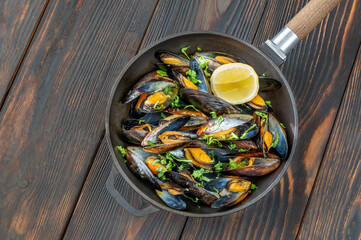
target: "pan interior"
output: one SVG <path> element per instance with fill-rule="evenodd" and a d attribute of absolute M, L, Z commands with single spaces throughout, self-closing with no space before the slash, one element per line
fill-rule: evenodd
<path fill-rule="evenodd" d="M 297 132 L 297 113 L 294 104 L 293 96 L 284 77 L 277 67 L 257 49 L 249 44 L 241 41 L 237 39 L 218 34 L 210 33 L 193 33 L 189 34 L 183 34 L 168 38 L 145 49 L 135 56 L 125 69 L 114 87 L 108 109 L 107 124 L 107 137 L 114 160 L 116 166 L 122 175 L 131 186 L 146 199 L 156 206 L 169 211 L 188 216 L 206 217 L 223 215 L 237 211 L 252 204 L 261 198 L 277 184 L 288 166 L 294 151 Z M 130 108 L 130 104 L 121 104 L 120 102 L 127 93 L 142 76 L 156 69 L 155 65 L 157 61 L 154 57 L 154 53 L 158 50 L 165 50 L 176 53 L 180 53 L 180 49 L 186 46 L 191 46 L 188 52 L 196 52 L 196 47 L 200 47 L 204 51 L 221 51 L 235 55 L 243 59 L 254 68 L 256 72 L 260 75 L 264 73 L 282 82 L 282 88 L 273 92 L 261 93 L 266 100 L 271 100 L 275 116 L 285 125 L 288 137 L 289 150 L 288 159 L 283 160 L 279 168 L 270 174 L 265 176 L 253 179 L 258 188 L 249 195 L 240 203 L 232 208 L 214 209 L 208 206 L 202 205 L 200 209 L 194 203 L 188 202 L 186 211 L 178 211 L 170 208 L 163 203 L 155 193 L 151 186 L 137 178 L 129 169 L 118 152 L 113 150 L 115 146 L 120 145 L 126 146 L 127 145 L 119 136 L 121 129 L 121 124 L 128 116 Z"/>

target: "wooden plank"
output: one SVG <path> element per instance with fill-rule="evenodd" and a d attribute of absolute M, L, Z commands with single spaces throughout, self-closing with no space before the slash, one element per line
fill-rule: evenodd
<path fill-rule="evenodd" d="M 343 1 L 339 7 L 297 47 L 292 51 L 282 69 L 291 86 L 297 102 L 299 117 L 299 130 L 298 144 L 294 158 L 285 175 L 277 186 L 267 195 L 254 205 L 238 213 L 219 218 L 204 219 L 190 218 L 187 222 L 182 239 L 294 239 L 303 215 L 335 118 L 356 54 L 361 38 L 359 28 L 361 21 L 358 14 L 361 10 L 361 1 Z M 270 0 L 267 6 L 255 40 L 256 46 L 271 37 L 285 25 L 296 12 L 305 5 L 306 1 L 292 1 Z"/>
<path fill-rule="evenodd" d="M 21 62 L 34 33 L 38 23 L 40 20 L 43 12 L 47 5 L 48 0 L 36 0 L 32 1 L 24 0 L 5 0 L 0 2 L 0 7 L 1 11 L 0 16 L 0 26 L 1 24 L 0 40 L 0 109 L 6 95 L 6 93 Z"/>
<path fill-rule="evenodd" d="M 106 102 L 112 85 L 124 65 L 136 52 L 155 6 L 156 1 L 141 0 L 137 1 L 89 0 L 84 1 L 70 0 L 68 1 L 51 1 L 47 9 L 17 77 L 0 114 L 0 163 L 1 167 L 0 194 L 1 201 L 0 210 L 0 234 L 1 238 L 25 239 L 56 239 L 61 236 L 78 197 L 93 156 L 104 130 L 104 119 Z"/>
<path fill-rule="evenodd" d="M 115 204 L 114 200 L 104 193 L 105 189 L 104 184 L 108 175 L 109 169 L 105 169 L 97 165 L 97 159 L 106 154 L 101 151 L 99 151 L 86 181 L 85 186 L 70 222 L 66 232 L 65 239 L 72 239 L 86 238 L 103 239 L 111 238 L 120 239 L 128 238 L 133 239 L 178 239 L 182 231 L 186 218 L 176 215 L 163 212 L 141 218 L 132 217 Z M 143 42 L 142 48 L 159 39 L 167 35 L 183 31 L 194 30 L 208 30 L 226 32 L 245 39 L 252 39 L 264 8 L 264 1 L 255 0 L 238 2 L 232 1 L 219 1 L 216 5 L 214 1 L 160 1 L 157 7 Z M 123 193 L 128 195 L 132 203 L 134 198 L 140 202 L 141 197 L 136 194 L 122 181 L 121 186 L 127 186 Z M 139 227 L 143 222 L 142 229 L 138 231 Z"/>
<path fill-rule="evenodd" d="M 154 239 L 178 239 L 181 232 L 177 226 L 184 226 L 185 217 L 176 216 L 167 212 L 162 211 L 143 217 L 136 217 L 122 209 L 109 193 L 105 187 L 105 183 L 110 171 L 118 171 L 112 167 L 113 163 L 105 140 L 102 143 L 92 166 L 75 210 L 65 234 L 64 239 Z M 138 195 L 125 181 L 118 173 L 115 186 L 117 190 L 135 207 L 141 209 L 150 205 Z"/>
<path fill-rule="evenodd" d="M 361 102 L 361 98 L 360 94 L 361 90 L 361 51 L 359 51 L 357 59 L 344 96 L 328 146 L 317 177 L 313 193 L 308 206 L 298 237 L 298 239 L 361 239 L 361 166 L 360 162 L 361 156 L 361 114 L 360 110 Z"/>

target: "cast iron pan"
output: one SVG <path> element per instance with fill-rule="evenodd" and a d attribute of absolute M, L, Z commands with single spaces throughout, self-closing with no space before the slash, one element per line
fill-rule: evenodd
<path fill-rule="evenodd" d="M 312 0 L 296 15 L 276 37 L 266 42 L 262 47 L 262 51 L 248 43 L 220 33 L 204 32 L 182 33 L 168 37 L 157 42 L 143 50 L 130 61 L 118 78 L 112 90 L 106 111 L 106 138 L 116 168 L 131 187 L 153 205 L 141 210 L 136 209 L 124 199 L 114 187 L 114 174 L 112 170 L 106 184 L 108 190 L 121 206 L 136 216 L 143 216 L 161 209 L 185 216 L 198 217 L 209 217 L 220 216 L 236 212 L 251 205 L 266 195 L 280 180 L 292 160 L 295 151 L 298 129 L 298 117 L 294 97 L 287 81 L 278 67 L 285 59 L 285 55 L 298 41 L 302 39 L 342 0 L 329 1 L 325 0 Z M 282 161 L 280 167 L 275 171 L 265 176 L 257 178 L 254 183 L 259 187 L 237 205 L 230 208 L 213 209 L 207 206 L 198 207 L 194 204 L 187 202 L 187 208 L 183 211 L 172 209 L 161 201 L 151 186 L 137 178 L 126 165 L 120 153 L 114 149 L 117 145 L 128 146 L 120 137 L 121 123 L 129 116 L 130 104 L 122 104 L 121 100 L 140 78 L 150 72 L 156 70 L 155 65 L 157 61 L 154 57 L 154 53 L 159 50 L 165 50 L 176 53 L 186 46 L 192 46 L 188 52 L 195 52 L 198 45 L 204 51 L 218 51 L 230 53 L 243 59 L 260 75 L 264 73 L 282 83 L 282 87 L 276 91 L 261 93 L 264 98 L 272 101 L 275 116 L 283 122 L 286 128 L 289 147 L 288 159 Z"/>

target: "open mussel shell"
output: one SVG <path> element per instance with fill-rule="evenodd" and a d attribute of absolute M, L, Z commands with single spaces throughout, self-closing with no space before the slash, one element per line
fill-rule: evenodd
<path fill-rule="evenodd" d="M 200 52 L 202 53 L 197 53 L 196 56 L 201 56 L 210 58 L 215 60 L 223 64 L 234 63 L 239 62 L 243 63 L 247 63 L 244 60 L 237 57 L 233 55 L 227 53 L 221 52 Z"/>
<path fill-rule="evenodd" d="M 275 79 L 269 78 L 271 77 L 260 76 L 258 77 L 259 81 L 259 91 L 264 92 L 270 91 L 274 91 L 282 87 L 282 83 Z"/>
<path fill-rule="evenodd" d="M 170 207 L 174 209 L 180 210 L 184 210 L 186 208 L 186 204 L 182 199 L 181 197 L 177 195 L 173 195 L 168 192 L 168 190 L 164 190 L 160 191 L 161 190 L 155 190 L 157 194 L 162 200 L 165 203 Z"/>
<path fill-rule="evenodd" d="M 198 90 L 198 88 L 193 82 L 186 78 L 184 72 L 183 74 L 174 69 L 170 69 L 168 72 L 172 79 L 173 79 L 177 82 L 180 87 L 185 88 L 191 88 L 197 90 Z"/>
<path fill-rule="evenodd" d="M 151 72 L 143 77 L 140 81 L 138 81 L 134 87 L 129 92 L 123 102 L 127 103 L 133 100 L 138 97 L 143 93 L 152 93 L 160 91 L 164 89 L 169 86 L 173 88 L 177 87 L 177 84 L 171 79 L 167 77 L 159 75 L 159 74 L 155 72 Z"/>
<path fill-rule="evenodd" d="M 180 142 L 176 143 L 162 144 L 157 144 L 153 146 L 147 146 L 143 147 L 143 150 L 150 153 L 161 154 L 171 150 L 175 148 L 177 148 L 186 145 L 186 142 Z"/>
<path fill-rule="evenodd" d="M 277 144 L 273 149 L 272 147 L 272 151 L 274 150 L 277 155 L 282 159 L 283 159 L 287 156 L 288 150 L 288 145 L 286 133 L 284 128 L 280 123 L 274 116 L 273 114 L 268 114 L 268 116 L 269 132 L 272 134 L 273 138 L 278 139 L 278 143 Z"/>
<path fill-rule="evenodd" d="M 205 134 L 210 134 L 219 132 L 223 131 L 240 126 L 244 125 L 248 123 L 253 120 L 253 115 L 241 114 L 224 114 L 226 115 L 219 116 L 210 120 L 199 129 L 197 133 L 200 137 L 201 136 Z"/>
<path fill-rule="evenodd" d="M 140 121 L 135 119 L 127 119 L 129 120 L 125 120 L 122 124 L 122 135 L 126 140 L 128 142 L 132 144 L 140 145 L 140 144 L 147 134 L 155 127 L 151 125 Z"/>
<path fill-rule="evenodd" d="M 146 93 L 141 94 L 138 100 L 138 102 L 136 106 L 136 110 L 138 111 L 147 113 L 156 112 L 162 111 L 170 105 L 175 97 L 177 96 L 178 90 L 177 88 L 171 88 L 170 92 L 165 93 L 164 91 L 160 91 L 156 92 L 150 94 Z"/>
<path fill-rule="evenodd" d="M 183 143 L 193 141 L 191 140 L 197 138 L 197 135 L 194 133 L 186 131 L 167 131 L 158 136 L 160 140 L 160 141 L 165 144 L 178 143 Z"/>
<path fill-rule="evenodd" d="M 182 88 L 184 89 L 180 89 L 180 95 L 183 100 L 195 106 L 196 108 L 204 113 L 209 114 L 214 111 L 217 115 L 220 115 L 230 113 L 239 113 L 240 111 L 237 107 L 219 98 L 208 93 L 187 88 Z"/>
<path fill-rule="evenodd" d="M 181 74 L 186 75 L 186 72 L 190 70 L 189 65 L 190 65 L 189 60 L 182 57 L 173 53 L 165 51 L 158 51 L 155 53 L 155 57 L 161 62 L 169 69 L 173 69 L 181 73 Z"/>
<path fill-rule="evenodd" d="M 160 190 L 159 180 L 160 179 L 156 178 L 148 167 L 145 162 L 147 157 L 152 156 L 156 156 L 156 155 L 149 153 L 145 151 L 140 147 L 136 147 L 130 146 L 126 148 L 126 159 L 127 159 L 126 163 L 131 170 L 138 176 L 145 181 L 150 183 L 155 187 Z"/>
<path fill-rule="evenodd" d="M 249 190 L 251 185 L 251 182 L 239 177 L 235 176 L 228 176 L 212 180 L 205 185 L 205 188 L 210 191 L 214 191 L 219 192 L 220 198 L 213 202 L 211 206 L 213 208 L 217 208 L 233 206 L 241 201 L 249 194 Z"/>
<path fill-rule="evenodd" d="M 259 131 L 259 128 L 257 124 L 252 122 L 249 122 L 243 125 L 239 126 L 238 127 L 239 133 L 239 137 L 242 139 L 250 139 L 256 137 Z"/>
<path fill-rule="evenodd" d="M 263 176 L 272 172 L 278 168 L 280 164 L 280 160 L 277 158 L 246 158 L 241 161 L 246 161 L 248 164 L 250 160 L 251 161 L 253 162 L 252 165 L 246 166 L 240 168 L 232 169 L 227 169 L 223 171 L 224 173 L 229 174 L 241 176 L 248 176 L 250 177 Z"/>
<path fill-rule="evenodd" d="M 166 173 L 165 171 L 165 176 L 173 182 L 176 183 L 185 189 L 184 192 L 187 195 L 191 197 L 195 197 L 205 204 L 210 205 L 215 201 L 218 199 L 218 194 L 207 190 L 199 185 L 199 184 L 190 178 L 182 174 L 172 171 L 167 171 Z"/>
<path fill-rule="evenodd" d="M 143 140 L 141 144 L 141 146 L 148 146 L 152 144 L 152 143 L 156 144 L 155 143 L 159 142 L 159 140 L 158 136 L 167 131 L 177 131 L 181 128 L 189 121 L 190 117 L 191 116 L 178 116 L 174 118 L 173 119 L 166 122 L 153 129 Z"/>
<path fill-rule="evenodd" d="M 203 149 L 199 148 L 184 148 L 185 157 L 190 160 L 192 160 L 191 164 L 192 163 L 195 166 L 206 169 L 210 170 L 216 163 Z"/>
<path fill-rule="evenodd" d="M 211 93 L 211 88 L 207 78 L 205 75 L 203 70 L 196 58 L 192 58 L 190 61 L 190 69 L 194 71 L 196 74 L 195 78 L 199 81 L 199 82 L 195 84 L 198 88 L 198 90 L 203 92 L 210 93 Z"/>

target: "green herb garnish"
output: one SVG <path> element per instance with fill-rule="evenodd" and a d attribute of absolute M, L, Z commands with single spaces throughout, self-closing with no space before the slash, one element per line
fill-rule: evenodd
<path fill-rule="evenodd" d="M 244 132 L 240 138 L 243 139 L 246 137 L 246 134 L 257 126 L 256 122 L 255 124 L 251 125 L 251 127 L 250 127 Z"/>
<path fill-rule="evenodd" d="M 165 72 L 167 71 L 167 69 L 163 64 L 159 64 L 158 67 L 159 69 Z"/>
<path fill-rule="evenodd" d="M 126 152 L 124 148 L 121 146 L 116 146 L 116 147 L 122 155 L 124 158 L 126 156 Z"/>
<path fill-rule="evenodd" d="M 176 96 L 173 100 L 171 104 L 172 106 L 172 108 L 176 108 L 181 106 L 181 104 L 179 102 L 180 98 L 179 100 L 179 96 Z"/>
<path fill-rule="evenodd" d="M 167 118 L 166 114 L 165 116 L 163 112 L 161 112 L 161 117 L 165 118 L 163 119 Z"/>
<path fill-rule="evenodd" d="M 250 147 L 249 149 L 244 149 L 240 148 L 238 151 L 239 153 L 246 152 L 250 151 Z"/>
<path fill-rule="evenodd" d="M 181 49 L 181 51 L 189 60 L 190 58 L 186 52 L 187 49 L 191 47 L 189 46 L 187 47 L 185 47 Z"/>
<path fill-rule="evenodd" d="M 264 77 L 266 77 L 266 74 L 264 73 L 261 75 Z"/>
<path fill-rule="evenodd" d="M 178 158 L 173 155 L 169 152 L 167 152 L 166 155 L 166 159 L 170 160 L 174 160 L 180 162 L 191 162 L 193 161 L 185 158 Z"/>
<path fill-rule="evenodd" d="M 285 129 L 286 128 L 283 123 L 280 123 L 281 126 Z"/>
<path fill-rule="evenodd" d="M 237 164 L 231 159 L 229 159 L 229 164 L 228 168 L 231 169 L 235 169 L 240 168 L 246 166 L 247 166 L 248 163 L 245 161 L 243 161 L 238 164 Z"/>
<path fill-rule="evenodd" d="M 275 139 L 272 143 L 270 147 L 270 148 L 274 147 L 272 148 L 276 148 L 276 147 L 278 144 L 279 140 L 279 136 L 278 132 L 275 132 L 276 139 L 275 137 Z"/>
<path fill-rule="evenodd" d="M 265 119 L 269 118 L 268 117 L 267 114 L 263 113 L 264 112 L 255 111 L 254 113 L 259 116 Z"/>
<path fill-rule="evenodd" d="M 232 136 L 228 138 L 228 140 L 239 139 L 239 137 L 236 133 L 232 132 L 231 135 Z"/>
<path fill-rule="evenodd" d="M 214 165 L 215 172 L 216 171 L 221 171 L 226 168 L 227 164 L 227 163 L 218 162 L 218 163 Z"/>
<path fill-rule="evenodd" d="M 163 90 L 165 94 L 168 94 L 172 89 L 172 87 L 170 86 L 168 86 Z"/>
<path fill-rule="evenodd" d="M 152 142 L 149 140 L 148 139 L 147 144 L 151 146 L 155 146 L 156 144 Z"/>
<path fill-rule="evenodd" d="M 251 190 L 253 190 L 257 188 L 259 188 L 254 184 L 252 183 L 250 187 Z"/>
<path fill-rule="evenodd" d="M 138 123 L 140 125 L 144 122 L 146 121 L 144 120 L 139 120 Z"/>
<path fill-rule="evenodd" d="M 217 120 L 216 127 L 217 130 L 219 128 L 221 124 L 224 120 L 223 116 L 219 116 Z"/>
<path fill-rule="evenodd" d="M 238 146 L 235 144 L 231 144 L 227 146 L 230 148 L 228 149 L 232 150 L 236 148 Z"/>
<path fill-rule="evenodd" d="M 265 101 L 266 105 L 269 105 L 267 106 L 272 107 L 271 102 L 272 101 Z"/>
<path fill-rule="evenodd" d="M 210 113 L 212 117 L 212 118 L 216 118 L 217 116 L 216 112 L 210 112 Z"/>
<path fill-rule="evenodd" d="M 163 104 L 162 104 L 158 106 L 159 101 L 157 101 L 153 107 L 154 110 L 159 110 L 163 109 L 164 105 L 163 107 Z"/>
<path fill-rule="evenodd" d="M 160 167 L 155 170 L 158 171 L 158 175 L 157 173 L 158 178 L 163 179 L 161 180 L 165 180 L 164 172 L 165 174 L 166 170 L 162 167 Z"/>
<path fill-rule="evenodd" d="M 195 71 L 190 69 L 190 71 L 189 69 L 186 73 L 188 77 L 189 75 L 189 78 L 187 78 L 195 84 L 203 82 L 199 80 L 196 78 L 196 74 L 197 75 Z"/>
<path fill-rule="evenodd" d="M 161 70 L 157 70 L 156 73 L 162 76 L 164 76 L 168 77 L 168 75 L 166 71 Z"/>
<path fill-rule="evenodd" d="M 199 51 L 203 51 L 202 50 L 201 48 L 197 46 L 197 50 Z"/>
<path fill-rule="evenodd" d="M 208 135 L 206 134 L 202 137 L 197 139 L 201 140 L 206 141 L 207 145 L 210 145 L 215 144 L 219 147 L 222 147 L 223 146 L 221 142 L 219 140 L 215 139 L 213 139 L 214 134 L 213 136 L 213 134 Z"/>
<path fill-rule="evenodd" d="M 204 168 L 202 168 L 198 170 L 194 170 L 192 174 L 191 175 L 192 177 L 197 178 L 201 181 L 205 181 L 208 182 L 211 180 L 207 177 L 203 176 L 204 173 L 209 173 L 213 171 L 202 169 Z"/>
<path fill-rule="evenodd" d="M 195 111 L 200 112 L 198 109 L 196 109 L 194 105 L 187 105 L 183 108 L 185 109 L 189 108 L 193 108 Z"/>
<path fill-rule="evenodd" d="M 214 187 L 212 187 L 213 191 L 214 189 L 216 193 L 217 192 L 219 195 L 219 190 Z"/>

